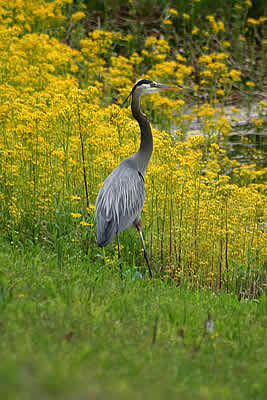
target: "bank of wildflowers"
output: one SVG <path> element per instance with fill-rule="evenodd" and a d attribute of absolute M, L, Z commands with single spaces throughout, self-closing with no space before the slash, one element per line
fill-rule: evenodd
<path fill-rule="evenodd" d="M 156 94 L 143 100 L 143 105 L 154 124 L 154 152 L 146 176 L 146 199 L 144 217 L 148 246 L 153 256 L 153 265 L 165 279 L 173 279 L 177 284 L 187 279 L 189 285 L 235 288 L 257 294 L 264 283 L 263 259 L 266 254 L 265 240 L 266 208 L 264 176 L 266 169 L 256 169 L 229 159 L 224 149 L 220 148 L 220 140 L 231 131 L 231 120 L 225 115 L 224 104 L 234 87 L 241 84 L 243 77 L 240 69 L 234 68 L 230 64 L 231 47 L 223 40 L 217 51 L 209 48 L 206 42 L 197 58 L 198 69 L 179 51 L 176 56 L 167 39 L 148 35 L 140 52 L 132 48 L 133 36 L 97 29 L 82 37 L 76 50 L 61 41 L 53 33 L 53 29 L 66 30 L 66 8 L 72 0 L 34 2 L 18 0 L 12 3 L 0 2 L 0 58 L 0 183 L 1 231 L 17 246 L 29 239 L 56 247 L 61 233 L 67 231 L 65 254 L 82 241 L 89 240 L 89 247 L 94 247 L 94 204 L 98 190 L 108 173 L 123 159 L 139 148 L 139 128 L 128 107 L 122 108 L 113 102 L 120 104 L 131 89 L 134 81 L 142 76 L 162 82 L 171 82 L 182 87 L 179 93 L 166 97 Z M 215 16 L 206 16 L 210 29 L 204 36 L 224 34 L 225 28 L 222 21 L 216 21 Z M 182 140 L 193 118 L 199 118 L 202 128 L 198 135 Z M 260 129 L 267 102 L 258 100 L 259 117 L 252 122 Z M 72 14 L 72 22 L 78 26 L 85 16 L 85 7 Z M 247 95 L 251 96 L 250 91 L 254 83 L 246 79 Z M 264 23 L 264 19 L 255 22 L 246 20 L 247 26 Z M 172 8 L 164 24 L 177 14 Z M 177 127 L 175 135 L 168 133 L 172 123 Z M 116 48 L 127 48 L 127 53 L 117 53 Z M 187 105 L 190 96 L 192 111 L 188 112 Z M 197 35 L 197 28 L 193 27 L 192 35 Z M 239 111 L 235 108 L 235 119 Z"/>

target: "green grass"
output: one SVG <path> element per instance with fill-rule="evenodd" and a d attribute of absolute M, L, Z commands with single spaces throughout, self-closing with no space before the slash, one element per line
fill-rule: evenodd
<path fill-rule="evenodd" d="M 0 248 L 0 391 L 6 399 L 65 399 L 180 399 L 265 399 L 267 395 L 266 381 L 267 369 L 266 332 L 267 323 L 266 298 L 264 293 L 258 301 L 238 301 L 236 296 L 225 294 L 216 295 L 207 290 L 192 291 L 183 287 L 177 288 L 156 280 L 141 279 L 130 273 L 122 281 L 119 274 L 106 268 L 99 268 L 101 261 L 92 266 L 86 257 L 76 257 L 65 261 L 59 270 L 56 255 L 46 249 L 32 247 L 20 251 L 3 242 Z M 209 312 L 215 325 L 213 334 L 206 331 L 205 324 Z"/>

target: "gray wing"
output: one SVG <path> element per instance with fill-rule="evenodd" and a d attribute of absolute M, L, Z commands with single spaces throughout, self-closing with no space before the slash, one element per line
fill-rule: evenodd
<path fill-rule="evenodd" d="M 133 225 L 138 223 L 139 219 L 144 203 L 145 195 L 144 180 L 142 176 L 137 170 L 122 163 L 112 172 L 104 182 L 99 192 L 96 202 L 97 236 L 97 243 L 100 247 L 105 246 L 111 242 L 115 234 L 119 233 Z"/>

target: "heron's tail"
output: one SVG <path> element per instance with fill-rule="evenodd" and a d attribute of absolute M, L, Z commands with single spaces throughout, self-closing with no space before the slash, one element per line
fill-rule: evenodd
<path fill-rule="evenodd" d="M 104 218 L 100 215 L 98 215 L 97 218 L 97 244 L 99 247 L 103 247 L 109 244 L 113 239 L 116 233 L 116 224 L 115 224 L 113 219 L 108 220 Z"/>

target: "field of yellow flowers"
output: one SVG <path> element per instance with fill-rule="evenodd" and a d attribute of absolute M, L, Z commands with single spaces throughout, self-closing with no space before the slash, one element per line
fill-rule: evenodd
<path fill-rule="evenodd" d="M 259 294 L 265 285 L 264 258 L 266 254 L 266 204 L 264 176 L 266 168 L 255 169 L 253 165 L 242 165 L 228 157 L 219 142 L 231 132 L 231 118 L 226 117 L 224 105 L 234 92 L 243 92 L 251 102 L 255 86 L 259 85 L 264 74 L 264 55 L 262 50 L 252 55 L 257 71 L 249 77 L 243 74 L 242 66 L 233 66 L 230 41 L 225 40 L 225 24 L 214 15 L 206 15 L 206 30 L 191 25 L 190 40 L 199 41 L 199 54 L 188 55 L 173 47 L 172 19 L 180 17 L 187 36 L 190 14 L 178 15 L 177 9 L 169 9 L 162 22 L 166 35 L 148 35 L 141 50 L 134 47 L 135 39 L 132 33 L 95 29 L 85 34 L 83 22 L 86 18 L 86 7 L 83 3 L 70 15 L 72 0 L 34 1 L 30 0 L 0 1 L 0 230 L 14 246 L 24 246 L 28 240 L 57 248 L 63 258 L 74 248 L 88 241 L 86 252 L 94 253 L 95 237 L 94 206 L 97 193 L 105 178 L 120 161 L 138 149 L 139 141 L 139 127 L 131 115 L 130 107 L 119 107 L 137 79 L 144 77 L 162 82 L 182 85 L 180 92 L 167 97 L 156 94 L 141 101 L 153 124 L 154 151 L 146 176 L 146 199 L 143 215 L 146 238 L 154 267 L 164 279 L 174 280 L 177 284 L 186 280 L 190 286 L 237 289 L 240 293 Z M 258 19 L 248 18 L 241 23 L 238 41 L 239 50 L 249 48 L 252 52 L 258 33 L 266 18 L 262 17 Z M 260 130 L 266 110 L 266 101 L 256 98 L 259 117 L 253 120 L 255 125 Z M 197 117 L 202 127 L 199 136 L 186 135 L 190 122 Z M 240 13 L 251 6 L 250 1 L 240 1 L 236 5 L 235 12 Z M 74 47 L 69 45 L 70 34 L 78 44 Z M 237 118 L 239 110 L 235 107 L 233 118 Z M 64 244 L 57 239 L 64 235 Z"/>

